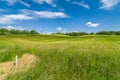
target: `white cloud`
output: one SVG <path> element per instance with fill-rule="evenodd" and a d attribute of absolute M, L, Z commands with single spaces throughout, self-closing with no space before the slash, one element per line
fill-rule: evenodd
<path fill-rule="evenodd" d="M 99 26 L 101 24 L 97 23 L 88 22 L 84 25 L 88 25 L 87 26 L 95 28 Z"/>
<path fill-rule="evenodd" d="M 44 2 L 50 4 L 54 3 L 53 2 L 53 0 L 32 0 L 35 2 L 39 4 L 43 4 Z"/>
<path fill-rule="evenodd" d="M 31 5 L 22 0 L 2 0 L 0 1 L 5 1 L 6 2 L 10 5 L 12 6 L 16 4 L 16 3 L 20 3 L 25 6 L 30 7 Z M 55 0 L 31 0 L 34 2 L 38 4 L 42 4 L 46 3 L 52 6 L 52 7 L 56 7 L 56 4 L 54 4 Z"/>
<path fill-rule="evenodd" d="M 21 0 L 19 0 L 20 3 L 28 7 L 32 6 L 27 3 Z"/>
<path fill-rule="evenodd" d="M 99 1 L 103 4 L 102 5 L 100 8 L 101 9 L 109 10 L 113 8 L 111 7 L 113 7 L 119 3 L 120 3 L 120 0 L 103 0 Z"/>
<path fill-rule="evenodd" d="M 65 14 L 66 13 L 61 12 L 57 12 L 45 11 L 40 11 L 26 10 L 18 10 L 21 12 L 18 14 L 14 14 L 4 15 L 0 16 L 0 24 L 12 24 L 16 21 L 23 20 L 30 20 L 42 18 L 46 18 L 50 19 L 57 18 L 67 18 L 70 17 Z"/>
<path fill-rule="evenodd" d="M 71 2 L 74 4 L 81 6 L 85 8 L 90 9 L 90 6 L 86 4 L 82 1 L 83 2 Z"/>
<path fill-rule="evenodd" d="M 58 30 L 60 31 L 63 30 L 61 27 L 59 27 L 55 29 Z"/>
<path fill-rule="evenodd" d="M 13 20 L 3 17 L 1 18 L 0 16 L 1 20 L 0 18 L 0 24 L 13 24 L 15 22 Z"/>
<path fill-rule="evenodd" d="M 25 29 L 21 27 L 9 26 L 5 26 L 0 28 L 5 28 L 9 30 L 15 29 L 16 30 L 25 30 Z"/>
<path fill-rule="evenodd" d="M 25 14 L 33 16 L 37 18 L 68 18 L 69 16 L 62 12 L 58 12 L 44 11 L 37 11 L 22 9 L 24 10 L 21 10 L 19 11 Z"/>
<path fill-rule="evenodd" d="M 6 0 L 7 3 L 12 6 L 16 4 L 16 3 L 20 3 L 25 6 L 28 7 L 30 7 L 30 5 L 22 0 Z M 5 0 L 3 0 L 3 1 L 4 1 Z"/>
<path fill-rule="evenodd" d="M 19 0 L 6 0 L 9 5 L 13 5 Z"/>
<path fill-rule="evenodd" d="M 9 15 L 4 15 L 3 18 L 8 18 L 14 20 L 29 20 L 34 18 L 29 16 L 28 16 L 24 14 L 13 14 Z"/>
<path fill-rule="evenodd" d="M 38 4 L 42 4 L 46 3 L 53 6 L 54 7 L 56 7 L 55 3 L 54 5 L 54 0 L 34 0 L 32 1 Z"/>
<path fill-rule="evenodd" d="M 22 14 L 12 14 L 10 15 L 6 15 L 0 16 L 0 24 L 11 24 L 15 22 L 13 21 L 20 20 L 30 20 L 34 18 L 34 17 L 29 16 Z"/>
<path fill-rule="evenodd" d="M 37 15 L 42 18 L 59 18 L 57 17 L 61 18 L 68 17 L 65 13 L 61 12 L 53 12 L 45 11 L 41 11 L 39 12 L 35 12 L 36 14 Z"/>
<path fill-rule="evenodd" d="M 66 29 L 59 27 L 55 29 L 63 33 L 69 32 L 68 31 L 68 29 L 64 28 Z"/>

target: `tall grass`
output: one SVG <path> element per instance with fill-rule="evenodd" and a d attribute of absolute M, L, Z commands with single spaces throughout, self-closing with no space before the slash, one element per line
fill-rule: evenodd
<path fill-rule="evenodd" d="M 15 45 L 9 45 L 9 47 L 5 47 L 6 51 L 0 52 L 0 57 L 3 59 L 0 59 L 0 62 L 3 62 L 8 61 L 14 59 L 14 57 L 17 53 L 18 54 L 20 58 L 23 54 L 28 53 L 34 54 L 38 56 L 39 60 L 37 64 L 33 67 L 32 66 L 29 70 L 22 72 L 17 72 L 19 73 L 9 75 L 6 79 L 7 80 L 120 80 L 120 44 L 119 42 L 120 38 L 116 36 L 91 36 L 86 36 L 75 38 L 73 37 L 63 38 L 61 40 L 59 36 L 57 39 L 51 36 L 52 37 L 51 40 L 55 40 L 51 42 L 49 39 L 47 42 L 45 40 L 41 41 L 38 41 L 37 38 L 39 39 L 38 35 L 36 39 L 32 39 L 32 36 L 27 37 L 29 38 L 24 37 L 24 38 L 18 36 L 17 38 L 24 40 L 25 38 L 25 41 L 28 40 L 29 44 L 25 42 L 22 43 L 22 42 L 17 45 L 16 43 L 12 43 Z M 28 45 L 24 46 L 23 45 L 24 43 Z"/>

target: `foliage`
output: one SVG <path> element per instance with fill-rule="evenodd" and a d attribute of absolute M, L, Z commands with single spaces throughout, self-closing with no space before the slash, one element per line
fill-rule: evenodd
<path fill-rule="evenodd" d="M 70 33 L 65 33 L 65 35 L 74 36 L 79 36 L 84 35 L 88 35 L 88 33 L 84 32 L 72 32 Z"/>
<path fill-rule="evenodd" d="M 89 35 L 120 35 L 120 31 L 100 31 L 95 33 L 93 32 L 89 33 L 85 32 L 73 32 L 65 33 L 61 33 L 59 32 L 55 34 L 67 35 L 72 36 L 76 36 Z"/>
<path fill-rule="evenodd" d="M 101 35 L 115 35 L 117 33 L 114 31 L 99 31 L 101 32 L 97 32 L 96 34 Z"/>
<path fill-rule="evenodd" d="M 34 30 L 29 31 L 25 30 L 21 30 L 11 29 L 10 30 L 5 28 L 1 28 L 0 31 L 0 35 L 4 35 L 13 34 L 40 34 Z"/>

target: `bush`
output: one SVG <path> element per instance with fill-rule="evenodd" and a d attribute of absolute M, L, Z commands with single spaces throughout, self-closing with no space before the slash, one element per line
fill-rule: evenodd
<path fill-rule="evenodd" d="M 88 35 L 88 33 L 84 32 L 73 32 L 69 33 L 64 34 L 66 35 L 73 36 L 77 36 Z"/>
<path fill-rule="evenodd" d="M 120 31 L 101 31 L 99 32 L 95 33 L 98 35 L 120 35 Z"/>
<path fill-rule="evenodd" d="M 1 28 L 0 31 L 0 35 L 4 35 L 13 34 L 39 34 L 37 31 L 33 30 L 29 31 L 25 30 L 19 30 L 13 29 L 9 30 L 5 28 Z"/>

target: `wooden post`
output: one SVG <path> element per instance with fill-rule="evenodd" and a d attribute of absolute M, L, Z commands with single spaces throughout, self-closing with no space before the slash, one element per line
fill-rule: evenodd
<path fill-rule="evenodd" d="M 18 64 L 18 56 L 16 54 L 16 67 Z"/>

